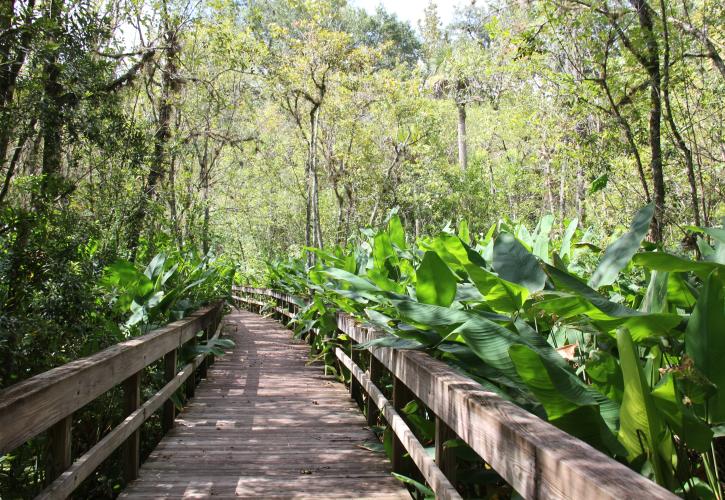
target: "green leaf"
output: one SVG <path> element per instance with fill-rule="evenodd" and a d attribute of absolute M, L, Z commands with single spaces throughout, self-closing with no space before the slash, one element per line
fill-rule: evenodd
<path fill-rule="evenodd" d="M 668 292 L 669 272 L 652 271 L 649 284 L 643 301 L 641 305 L 640 310 L 644 312 L 656 313 L 667 312 L 668 308 L 667 298 Z"/>
<path fill-rule="evenodd" d="M 461 220 L 458 227 L 458 236 L 465 244 L 470 244 L 470 235 L 469 228 L 468 224 L 466 220 Z"/>
<path fill-rule="evenodd" d="M 533 293 L 543 289 L 546 281 L 546 276 L 535 256 L 530 253 L 511 233 L 502 233 L 495 239 L 493 253 L 493 268 L 500 277 L 506 280 L 523 286 Z"/>
<path fill-rule="evenodd" d="M 710 274 L 704 282 L 697 302 L 688 322 L 685 337 L 686 352 L 692 359 L 696 368 L 708 379 L 717 386 L 717 392 L 708 400 L 708 420 L 712 423 L 720 423 L 725 422 L 725 369 L 723 369 L 723 360 L 725 360 L 725 335 L 723 329 L 725 322 L 725 288 L 721 271 L 715 271 Z"/>
<path fill-rule="evenodd" d="M 627 329 L 620 329 L 617 333 L 617 343 L 624 382 L 624 391 L 620 414 L 620 425 L 619 438 L 629 454 L 629 459 L 634 460 L 644 453 L 652 465 L 656 480 L 659 484 L 668 486 L 672 483 L 671 462 L 672 453 L 669 433 L 655 404 L 641 366 L 638 351 Z"/>
<path fill-rule="evenodd" d="M 393 472 L 391 473 L 395 478 L 404 483 L 413 486 L 423 496 L 425 500 L 435 500 L 435 494 L 432 489 L 417 481 L 409 477 Z"/>
<path fill-rule="evenodd" d="M 585 369 L 593 387 L 611 400 L 621 404 L 624 388 L 624 383 L 622 373 L 617 359 L 606 351 L 594 350 L 590 355 L 585 364 Z"/>
<path fill-rule="evenodd" d="M 418 300 L 424 303 L 447 307 L 452 303 L 456 295 L 457 278 L 435 252 L 429 251 L 425 253 L 422 263 L 417 270 L 416 293 Z"/>
<path fill-rule="evenodd" d="M 402 223 L 399 216 L 395 213 L 388 222 L 388 232 L 389 238 L 392 244 L 396 245 L 399 249 L 404 250 L 408 247 L 406 245 L 405 232 Z"/>
<path fill-rule="evenodd" d="M 691 448 L 701 452 L 709 451 L 714 432 L 702 421 L 696 417 L 692 410 L 684 406 L 682 402 L 682 397 L 676 387 L 675 379 L 671 373 L 666 373 L 652 392 L 655 404 L 664 417 L 671 429 Z"/>
<path fill-rule="evenodd" d="M 725 265 L 720 264 L 716 262 L 700 261 L 695 261 L 662 252 L 643 252 L 634 256 L 633 261 L 636 264 L 651 270 L 667 272 L 693 272 L 703 279 L 712 271 L 716 269 L 725 269 Z"/>
<path fill-rule="evenodd" d="M 565 231 L 562 241 L 561 247 L 559 252 L 559 256 L 564 260 L 565 258 L 568 262 L 571 258 L 571 242 L 576 230 L 578 223 L 578 219 L 574 218 L 568 225 Z"/>
<path fill-rule="evenodd" d="M 550 234 L 554 220 L 554 215 L 548 214 L 542 217 L 537 226 L 533 236 L 533 254 L 540 258 L 541 260 L 550 264 L 552 263 L 549 257 L 549 246 Z"/>
<path fill-rule="evenodd" d="M 641 209 L 636 213 L 629 231 L 612 244 L 608 246 L 597 268 L 589 281 L 589 286 L 593 288 L 598 288 L 601 286 L 611 285 L 617 277 L 621 269 L 625 267 L 633 257 L 647 233 L 652 219 L 654 215 L 654 204 L 649 204 Z"/>
<path fill-rule="evenodd" d="M 543 406 L 551 423 L 556 426 L 602 450 L 615 454 L 624 454 L 623 450 L 600 415 L 597 399 L 588 386 L 567 371 L 550 364 L 539 354 L 527 346 L 516 344 L 509 347 L 509 354 L 519 375 Z"/>

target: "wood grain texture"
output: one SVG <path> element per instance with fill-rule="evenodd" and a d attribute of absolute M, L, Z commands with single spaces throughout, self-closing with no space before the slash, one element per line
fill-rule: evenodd
<path fill-rule="evenodd" d="M 525 498 L 529 499 L 616 500 L 649 498 L 673 500 L 679 498 L 660 486 L 610 458 L 587 444 L 560 430 L 530 413 L 486 390 L 476 382 L 423 352 L 378 347 L 371 349 L 372 354 L 399 379 L 426 405 Z M 360 344 L 381 337 L 382 333 L 359 326 L 352 316 L 341 314 L 338 318 L 338 328 Z"/>
<path fill-rule="evenodd" d="M 14 385 L 0 392 L 0 455 L 8 452 L 63 419 L 167 353 L 190 339 L 200 330 L 212 323 L 215 305 L 203 308 L 186 318 L 144 335 L 116 345 L 96 354 L 61 366 Z"/>
<path fill-rule="evenodd" d="M 435 493 L 437 499 L 444 500 L 461 500 L 461 496 L 445 476 L 433 459 L 429 455 L 391 402 L 387 400 L 379 389 L 374 385 L 369 377 L 341 349 L 337 348 L 335 353 L 339 360 L 347 367 L 382 413 L 399 441 L 427 482 Z"/>
<path fill-rule="evenodd" d="M 175 425 L 141 467 L 139 477 L 122 492 L 121 498 L 364 498 L 410 499 L 408 492 L 390 474 L 390 466 L 384 455 L 362 449 L 363 443 L 376 439 L 342 385 L 323 375 L 321 366 L 307 365 L 308 348 L 303 342 L 291 340 L 291 332 L 272 320 L 244 311 L 235 311 L 224 319 L 224 332 L 237 343 L 208 370 L 208 377 L 196 388 L 196 396 L 177 418 Z"/>

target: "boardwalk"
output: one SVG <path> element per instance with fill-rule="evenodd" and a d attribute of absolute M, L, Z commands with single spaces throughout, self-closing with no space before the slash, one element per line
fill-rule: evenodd
<path fill-rule="evenodd" d="M 319 366 L 306 366 L 308 345 L 291 340 L 290 332 L 275 321 L 244 311 L 235 311 L 225 318 L 224 332 L 236 342 L 236 347 L 209 370 L 209 377 L 197 387 L 195 397 L 177 419 L 175 428 L 166 435 L 141 468 L 139 478 L 127 487 L 121 498 L 370 498 L 411 499 L 410 495 L 390 473 L 390 466 L 384 455 L 365 450 L 360 446 L 374 438 L 363 417 L 342 385 L 326 378 Z"/>

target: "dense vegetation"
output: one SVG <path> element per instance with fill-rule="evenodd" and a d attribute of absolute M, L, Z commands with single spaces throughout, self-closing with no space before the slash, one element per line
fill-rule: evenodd
<path fill-rule="evenodd" d="M 374 284 L 360 296 L 381 306 L 370 311 L 418 325 L 424 337 L 405 340 L 432 348 L 431 324 L 401 315 L 381 291 L 425 299 L 423 303 L 493 311 L 488 319 L 513 335 L 524 323 L 562 344 L 576 344 L 567 331 L 579 331 L 580 368 L 591 351 L 601 353 L 602 366 L 618 365 L 622 357 L 612 325 L 625 327 L 633 337 L 637 359 L 671 369 L 695 358 L 684 342 L 701 298 L 713 294 L 722 278 L 713 263 L 722 262 L 721 218 L 725 215 L 723 125 L 725 10 L 721 2 L 651 0 L 495 0 L 485 4 L 463 2 L 446 25 L 432 1 L 416 27 L 380 8 L 370 13 L 345 0 L 7 0 L 0 2 L 0 389 L 149 329 L 225 295 L 235 273 L 238 283 L 264 277 L 266 261 L 296 258 L 280 279 L 324 285 L 327 267 L 342 269 Z M 0 459 L 0 497 L 26 497 L 44 486 L 46 444 L 42 438 Z M 555 421 L 521 365 L 537 363 L 531 352 L 500 347 L 502 379 L 488 382 L 519 403 Z M 647 252 L 665 249 L 686 260 L 663 264 L 649 253 L 638 254 L 621 275 L 624 262 L 593 275 L 606 235 L 622 233 L 634 211 L 646 205 L 625 244 L 631 250 L 644 237 Z M 717 492 L 715 452 L 699 449 L 672 472 L 651 462 L 659 480 L 672 489 L 702 487 Z M 86 449 L 121 415 L 116 393 L 77 416 Z M 560 406 L 562 422 L 573 407 L 597 420 L 590 398 L 596 389 L 590 365 L 569 383 L 586 383 L 583 398 Z M 533 267 L 525 283 L 498 266 L 495 249 L 505 245 Z M 110 462 L 84 490 L 88 495 L 109 496 L 120 486 L 118 469 Z M 460 233 L 465 256 L 453 237 L 425 237 L 458 220 L 469 221 Z M 626 455 L 603 429 L 598 445 L 642 468 L 630 449 Z M 354 298 L 340 299 L 332 289 L 346 289 L 340 274 L 325 293 L 340 306 L 362 312 Z M 607 300 L 602 316 L 590 317 L 600 295 L 588 297 L 577 276 Z M 422 275 L 443 273 L 430 292 L 412 290 Z M 667 422 L 679 457 L 691 445 Z M 399 219 L 410 231 L 407 239 L 385 228 Z M 693 409 L 694 420 L 711 429 L 718 421 Z M 357 259 L 377 248 L 371 269 Z M 571 324 L 584 316 L 593 323 L 580 331 Z M 610 435 L 617 427 L 610 415 L 601 414 Z M 434 327 L 438 333 L 463 327 L 454 322 Z M 549 266 L 537 271 L 527 249 Z M 548 360 L 544 345 L 530 344 L 530 350 Z M 555 305 L 535 306 L 553 299 L 550 294 L 563 294 Z M 152 366 L 146 388 L 158 382 Z M 521 228 L 539 223 L 533 235 Z M 649 371 L 649 388 L 658 383 Z"/>
<path fill-rule="evenodd" d="M 698 244 L 705 257 L 700 261 L 659 251 L 652 245 L 637 253 L 655 213 L 651 204 L 637 212 L 629 231 L 610 241 L 603 252 L 596 244 L 600 238 L 578 228 L 578 220 L 569 221 L 562 229 L 562 238 L 552 238 L 553 217 L 545 216 L 531 233 L 525 225 L 499 220 L 484 236 L 472 238 L 464 221 L 456 233 L 448 228 L 434 237 L 407 239 L 398 215 L 391 216 L 385 230 L 363 232 L 358 242 L 326 251 L 315 250 L 320 262 L 308 269 L 303 258 L 270 266 L 268 285 L 297 295 L 311 295 L 312 302 L 299 314 L 297 331 L 301 336 L 318 329 L 317 350 L 333 368 L 337 311 L 348 312 L 389 335 L 368 344 L 407 349 L 422 349 L 464 371 L 490 390 L 532 412 L 687 498 L 721 498 L 720 470 L 723 450 L 717 443 L 725 424 L 723 371 L 718 362 L 725 353 L 720 325 L 725 324 L 725 232 L 721 229 L 699 229 Z M 480 463 L 470 492 L 475 498 L 499 492 L 502 480 L 495 475 L 481 476 Z M 411 420 L 423 442 L 431 442 L 434 420 L 423 410 Z"/>

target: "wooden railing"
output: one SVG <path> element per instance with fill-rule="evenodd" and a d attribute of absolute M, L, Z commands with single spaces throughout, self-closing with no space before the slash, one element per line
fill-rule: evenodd
<path fill-rule="evenodd" d="M 520 494 L 527 499 L 615 500 L 628 499 L 677 499 L 672 493 L 579 440 L 493 393 L 487 391 L 477 382 L 421 351 L 374 347 L 366 350 L 351 350 L 353 359 L 340 349 L 336 349 L 336 356 L 351 373 L 351 395 L 357 399 L 364 392 L 368 423 L 374 425 L 379 410 L 395 434 L 392 461 L 394 471 L 407 475 L 416 468 L 440 499 L 460 498 L 453 485 L 457 483 L 455 457 L 443 444 L 450 439 L 460 438 Z M 268 289 L 238 287 L 233 289 L 236 301 L 255 311 L 270 311 L 280 319 L 292 319 L 299 309 L 300 299 Z M 413 399 L 426 406 L 435 417 L 435 459 L 430 458 L 398 412 Z M 373 329 L 363 327 L 351 316 L 338 313 L 337 328 L 355 343 L 364 343 L 386 335 Z M 388 402 L 379 388 L 384 369 L 393 379 L 392 402 Z M 357 363 L 364 352 L 369 370 L 363 371 Z"/>
<path fill-rule="evenodd" d="M 207 366 L 213 362 L 213 355 L 208 358 L 206 353 L 199 354 L 179 371 L 177 367 L 177 352 L 187 343 L 196 344 L 198 332 L 203 332 L 203 339 L 217 338 L 220 332 L 223 302 L 199 310 L 188 317 L 146 334 L 118 344 L 96 354 L 55 368 L 12 386 L 0 392 L 0 457 L 44 431 L 49 431 L 53 476 L 57 476 L 38 498 L 59 499 L 67 497 L 114 451 L 123 445 L 124 479 L 129 481 L 137 477 L 140 460 L 139 445 L 139 427 L 156 411 L 163 406 L 162 425 L 165 432 L 174 425 L 175 407 L 171 397 L 198 369 L 204 378 Z M 122 385 L 126 418 L 83 455 L 74 460 L 71 454 L 73 413 L 119 384 Z M 164 361 L 165 386 L 142 404 L 140 396 L 141 373 L 146 367 L 163 357 Z M 185 386 L 187 396 L 193 396 L 197 377 L 192 377 Z"/>

